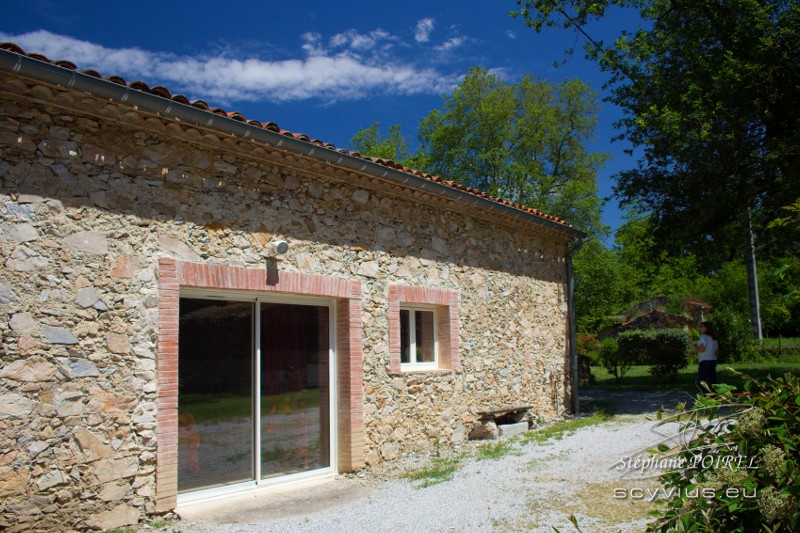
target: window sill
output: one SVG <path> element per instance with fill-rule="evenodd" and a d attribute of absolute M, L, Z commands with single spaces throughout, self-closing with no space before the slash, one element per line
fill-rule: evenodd
<path fill-rule="evenodd" d="M 416 367 L 404 368 L 402 366 L 399 372 L 395 371 L 392 371 L 388 373 L 393 376 L 400 376 L 412 374 L 443 374 L 456 373 L 456 371 L 452 369 L 435 367 L 423 368 L 425 367 Z"/>

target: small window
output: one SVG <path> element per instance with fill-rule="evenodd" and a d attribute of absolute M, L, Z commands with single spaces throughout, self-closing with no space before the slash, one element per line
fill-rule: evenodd
<path fill-rule="evenodd" d="M 408 371 L 446 371 L 461 372 L 459 352 L 459 300 L 457 291 L 426 287 L 395 285 L 389 285 L 388 292 L 389 373 L 395 375 Z"/>
<path fill-rule="evenodd" d="M 401 307 L 400 312 L 400 334 L 401 364 L 407 367 L 417 366 L 422 367 L 436 366 L 437 362 L 436 323 L 435 311 L 431 309 Z"/>

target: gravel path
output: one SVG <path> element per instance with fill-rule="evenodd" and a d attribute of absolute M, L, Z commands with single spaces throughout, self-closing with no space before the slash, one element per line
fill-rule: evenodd
<path fill-rule="evenodd" d="M 585 399 L 587 406 L 601 399 L 616 412 L 628 412 L 601 424 L 583 428 L 558 440 L 523 443 L 519 437 L 510 439 L 513 451 L 497 459 L 477 460 L 469 451 L 479 445 L 470 444 L 458 452 L 463 461 L 452 480 L 426 487 L 398 476 L 404 471 L 415 470 L 431 459 L 424 457 L 409 457 L 376 471 L 344 476 L 274 495 L 265 493 L 235 505 L 229 503 L 205 504 L 202 509 L 183 514 L 184 520 L 174 524 L 180 531 L 202 533 L 251 532 L 436 532 L 553 531 L 552 525 L 564 532 L 575 531 L 569 521 L 570 514 L 575 514 L 583 531 L 643 531 L 650 519 L 647 514 L 654 506 L 644 497 L 630 497 L 632 489 L 652 490 L 659 486 L 654 479 L 630 479 L 632 473 L 618 467 L 621 461 L 663 441 L 665 428 L 645 418 L 661 405 L 672 405 L 685 398 L 671 394 L 604 394 L 600 391 Z"/>

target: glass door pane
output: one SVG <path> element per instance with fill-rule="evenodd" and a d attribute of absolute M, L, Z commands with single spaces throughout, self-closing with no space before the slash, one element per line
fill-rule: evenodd
<path fill-rule="evenodd" d="M 317 469 L 330 466 L 329 417 L 329 312 L 327 307 L 276 303 L 261 303 L 261 473 L 264 478 Z"/>
<path fill-rule="evenodd" d="M 178 400 L 179 428 L 178 491 L 195 490 L 254 479 L 253 442 L 252 379 L 254 303 L 181 298 L 180 303 L 179 358 L 179 395 Z"/>

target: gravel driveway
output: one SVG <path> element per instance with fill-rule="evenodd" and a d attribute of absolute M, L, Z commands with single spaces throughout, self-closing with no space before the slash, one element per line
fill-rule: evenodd
<path fill-rule="evenodd" d="M 608 394 L 594 390 L 583 398 L 587 407 L 600 401 L 619 414 L 607 422 L 580 429 L 558 440 L 524 443 L 522 438 L 511 438 L 512 451 L 497 459 L 477 460 L 469 451 L 482 444 L 471 443 L 458 451 L 463 463 L 451 480 L 426 487 L 398 476 L 404 471 L 419 469 L 431 457 L 409 457 L 374 471 L 342 476 L 273 493 L 252 494 L 232 500 L 204 504 L 178 510 L 185 519 L 172 525 L 176 531 L 206 533 L 241 532 L 426 532 L 553 531 L 553 525 L 563 532 L 574 530 L 568 519 L 573 513 L 584 532 L 643 531 L 651 518 L 646 514 L 655 507 L 647 499 L 658 483 L 651 475 L 645 479 L 619 466 L 620 462 L 658 444 L 673 428 L 656 427 L 654 421 L 646 419 L 661 405 L 672 406 L 689 397 L 672 393 L 628 393 Z"/>

